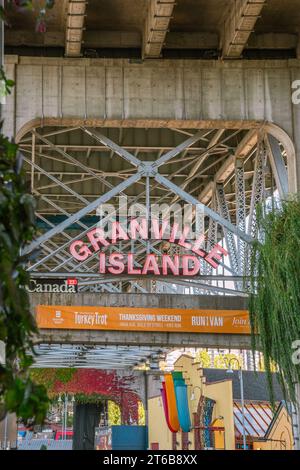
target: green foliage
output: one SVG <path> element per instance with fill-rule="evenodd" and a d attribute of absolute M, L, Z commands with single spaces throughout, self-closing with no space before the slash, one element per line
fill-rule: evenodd
<path fill-rule="evenodd" d="M 30 312 L 29 300 L 26 286 L 29 280 L 25 267 L 26 259 L 21 257 L 20 252 L 33 237 L 35 228 L 34 201 L 32 197 L 26 193 L 25 180 L 22 170 L 22 160 L 16 144 L 1 133 L 2 123 L 0 123 L 0 340 L 5 343 L 6 353 L 5 365 L 0 365 L 0 420 L 7 411 L 14 412 L 27 424 L 41 423 L 45 418 L 49 402 L 45 387 L 33 382 L 29 374 L 29 368 L 32 363 L 32 358 L 28 355 L 28 351 L 32 350 L 32 336 L 37 333 L 37 329 L 34 318 Z M 7 7 L 33 10 L 38 7 L 39 16 L 54 6 L 54 0 L 45 0 L 44 5 L 34 4 L 33 0 L 15 0 L 6 2 L 5 8 L 0 7 L 0 21 L 7 21 Z M 0 65 L 0 98 L 11 93 L 14 82 L 6 77 L 1 63 Z"/>
<path fill-rule="evenodd" d="M 71 381 L 76 371 L 76 369 L 72 368 L 65 368 L 61 369 L 58 369 L 54 372 L 56 372 L 55 376 L 55 380 L 57 380 L 65 384 Z"/>
<path fill-rule="evenodd" d="M 198 351 L 195 357 L 195 361 L 199 364 L 201 368 L 210 368 L 211 366 L 211 359 L 208 352 L 204 350 L 200 351 Z"/>
<path fill-rule="evenodd" d="M 11 89 L 14 85 L 14 81 L 10 79 L 7 79 L 4 71 L 2 67 L 0 65 L 0 99 L 10 94 L 11 93 Z M 1 18 L 0 20 L 1 22 Z"/>
<path fill-rule="evenodd" d="M 31 241 L 34 233 L 34 207 L 33 198 L 26 193 L 25 180 L 22 170 L 22 160 L 16 144 L 1 134 L 0 127 L 0 340 L 6 344 L 6 366 L 0 366 L 0 402 L 7 411 L 15 412 L 27 422 L 31 420 L 39 423 L 43 420 L 47 410 L 48 400 L 45 389 L 33 383 L 28 375 L 28 371 L 33 359 L 27 353 L 32 347 L 32 337 L 37 331 L 34 318 L 31 314 L 26 286 L 29 280 L 25 267 L 26 260 L 21 257 L 20 250 L 24 248 L 27 242 Z"/>
<path fill-rule="evenodd" d="M 300 382 L 300 367 L 292 362 L 293 342 L 300 339 L 300 201 L 296 199 L 282 202 L 282 208 L 277 208 L 274 203 L 272 210 L 267 212 L 260 207 L 258 211 L 258 223 L 260 232 L 263 236 L 263 243 L 255 242 L 251 264 L 252 277 L 251 282 L 250 315 L 252 330 L 252 342 L 253 350 L 257 349 L 257 334 L 259 334 L 259 340 L 264 356 L 264 367 L 267 374 L 272 403 L 274 399 L 272 373 L 274 369 L 274 363 L 278 365 L 280 379 L 287 398 L 295 402 L 294 382 Z"/>
<path fill-rule="evenodd" d="M 138 425 L 140 425 L 142 426 L 146 424 L 146 419 L 145 410 L 142 402 L 139 401 L 138 406 Z"/>
<path fill-rule="evenodd" d="M 55 395 L 53 391 L 55 383 L 58 382 L 65 384 L 69 383 L 72 379 L 77 369 L 73 368 L 63 368 L 59 369 L 51 368 L 35 368 L 30 370 L 30 376 L 34 383 L 44 386 L 50 399 L 52 397 Z"/>
<path fill-rule="evenodd" d="M 121 425 L 121 411 L 119 405 L 112 401 L 108 401 L 108 422 L 109 426 L 116 425 Z"/>
<path fill-rule="evenodd" d="M 242 357 L 232 353 L 228 353 L 224 354 L 221 354 L 217 355 L 214 359 L 214 367 L 218 369 L 227 369 L 230 367 L 233 369 L 238 369 L 240 364 L 241 367 L 243 367 L 243 362 Z M 236 359 L 237 360 L 232 360 L 232 359 Z"/>
<path fill-rule="evenodd" d="M 78 403 L 84 404 L 91 403 L 96 403 L 94 404 L 100 403 L 106 400 L 107 400 L 107 396 L 103 396 L 97 393 L 94 393 L 87 395 L 83 393 L 76 393 L 75 395 L 74 393 L 75 401 Z"/>

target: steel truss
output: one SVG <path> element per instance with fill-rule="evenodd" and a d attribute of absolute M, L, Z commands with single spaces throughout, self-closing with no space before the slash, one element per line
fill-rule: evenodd
<path fill-rule="evenodd" d="M 140 366 L 158 358 L 162 360 L 167 352 L 167 350 L 163 348 L 140 346 L 142 347 L 124 346 L 93 346 L 70 344 L 55 345 L 42 343 L 34 347 L 35 357 L 35 362 L 33 367 L 44 368 L 81 368 L 110 369 L 127 369 Z"/>
<path fill-rule="evenodd" d="M 38 198 L 40 206 L 36 209 L 39 223 L 43 225 L 43 231 L 23 252 L 33 258 L 28 269 L 32 275 L 45 277 L 66 275 L 75 271 L 80 281 L 80 289 L 103 289 L 113 292 L 120 292 L 130 289 L 140 291 L 159 290 L 163 292 L 218 293 L 224 294 L 243 293 L 241 278 L 245 273 L 252 241 L 257 237 L 256 207 L 266 196 L 266 190 L 278 188 L 281 195 L 287 192 L 287 180 L 286 163 L 279 143 L 270 136 L 260 133 L 254 147 L 241 151 L 241 143 L 248 138 L 240 131 L 229 132 L 224 130 L 187 132 L 189 138 L 174 145 L 119 145 L 106 133 L 95 129 L 80 127 L 69 129 L 44 132 L 35 129 L 21 141 L 20 146 L 28 171 L 32 193 Z M 200 279 L 169 278 L 148 280 L 121 276 L 119 280 L 111 277 L 95 278 L 97 253 L 93 254 L 86 262 L 75 263 L 68 251 L 71 242 L 84 236 L 87 232 L 98 225 L 98 221 L 91 223 L 87 220 L 100 204 L 113 201 L 117 195 L 128 195 L 131 202 L 162 203 L 187 202 L 202 209 L 206 218 L 205 228 L 207 237 L 206 248 L 210 248 L 224 237 L 230 260 L 222 264 L 215 276 L 210 268 L 204 263 Z M 141 240 L 120 243 L 118 247 L 112 246 L 110 250 L 120 249 L 125 252 L 134 252 L 136 256 L 136 266 L 140 265 L 146 253 L 161 254 L 160 242 L 147 242 Z M 208 183 L 213 184 L 211 197 L 203 203 L 198 197 Z M 73 133 L 81 134 L 88 141 L 83 144 L 71 140 Z M 101 168 L 95 157 L 100 152 L 104 152 L 106 162 Z M 117 169 L 104 169 L 108 159 L 113 163 L 117 158 Z M 93 188 L 90 192 L 80 190 L 80 184 Z M 119 143 L 127 136 L 119 130 Z M 267 159 L 272 173 L 266 174 Z M 178 140 L 182 134 L 172 130 Z M 62 144 L 60 140 L 67 135 L 67 142 Z"/>

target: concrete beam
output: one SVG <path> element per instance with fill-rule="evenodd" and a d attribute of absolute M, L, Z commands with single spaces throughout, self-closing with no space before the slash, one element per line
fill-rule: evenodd
<path fill-rule="evenodd" d="M 35 337 L 34 344 L 39 344 L 43 343 L 50 344 L 76 344 L 95 345 L 118 346 L 124 345 L 133 346 L 146 346 L 170 348 L 180 348 L 184 347 L 199 348 L 244 349 L 251 350 L 251 337 L 248 335 L 212 334 L 194 333 L 181 333 L 143 332 L 137 331 L 133 332 L 123 331 L 67 330 L 53 330 L 49 329 L 40 331 L 39 335 Z"/>
<path fill-rule="evenodd" d="M 296 49 L 298 42 L 298 34 L 280 33 L 264 33 L 262 34 L 252 34 L 246 46 L 247 49 L 256 49 L 260 50 L 262 49 L 266 49 L 275 50 L 273 49 L 281 50 Z"/>
<path fill-rule="evenodd" d="M 75 294 L 57 293 L 29 293 L 32 312 L 37 305 L 72 305 L 91 306 L 98 305 L 114 307 L 133 307 L 156 308 L 171 308 L 194 309 L 199 309 L 203 308 L 208 309 L 225 310 L 223 309 L 242 310 L 247 309 L 247 298 L 234 296 L 213 296 L 215 295 L 199 296 L 194 295 L 190 296 L 182 294 L 148 294 L 140 293 L 136 294 L 128 293 L 101 293 L 101 300 L 98 293 L 86 292 L 79 292 Z"/>
<path fill-rule="evenodd" d="M 32 31 L 22 30 L 15 31 L 11 30 L 7 30 L 5 33 L 5 45 L 8 46 L 21 47 L 19 46 L 44 47 L 60 47 L 64 46 L 65 42 L 65 33 L 61 31 L 48 31 L 42 34 L 38 33 L 33 30 Z"/>
<path fill-rule="evenodd" d="M 245 47 L 264 6 L 266 4 L 266 0 L 237 0 L 232 2 L 225 21 L 223 33 L 222 48 L 222 54 L 223 58 L 240 58 Z"/>
<path fill-rule="evenodd" d="M 218 34 L 214 33 L 206 32 L 169 32 L 166 37 L 164 49 L 219 49 L 219 38 Z"/>
<path fill-rule="evenodd" d="M 94 31 L 90 30 L 83 33 L 83 42 L 85 48 L 114 48 L 118 49 L 127 48 L 141 48 L 142 44 L 142 37 L 140 33 L 135 31 Z M 199 50 L 212 49 L 217 50 L 219 47 L 219 37 L 217 33 L 201 32 L 169 32 L 165 39 L 164 49 L 169 50 L 175 49 L 178 50 L 192 49 Z M 65 44 L 65 33 L 62 31 L 49 31 L 43 34 L 37 33 L 35 31 L 21 30 L 15 31 L 7 30 L 5 33 L 5 44 L 8 46 L 18 47 L 22 46 L 39 47 L 63 47 Z M 298 43 L 298 34 L 276 33 L 267 33 L 265 34 L 252 34 L 245 49 L 275 49 L 280 50 L 297 49 Z"/>
<path fill-rule="evenodd" d="M 83 37 L 84 43 L 84 47 L 93 48 L 141 48 L 142 44 L 142 36 L 140 32 L 132 31 L 84 31 Z M 34 31 L 21 30 L 15 31 L 7 30 L 5 36 L 5 42 L 7 46 L 12 46 L 16 47 L 21 46 L 62 47 L 65 42 L 65 33 L 61 31 L 49 31 L 43 34 L 37 33 Z M 164 49 L 218 49 L 219 43 L 219 39 L 218 34 L 202 32 L 171 32 L 166 36 Z"/>
<path fill-rule="evenodd" d="M 87 1 L 85 0 L 69 0 L 67 18 L 66 26 L 65 45 L 65 55 L 68 57 L 79 57 L 81 54 L 81 48 L 85 17 Z"/>
<path fill-rule="evenodd" d="M 143 49 L 142 54 L 144 58 L 156 58 L 160 56 L 162 48 L 163 47 L 175 4 L 175 1 L 171 0 L 149 0 L 149 4 L 143 32 Z"/>

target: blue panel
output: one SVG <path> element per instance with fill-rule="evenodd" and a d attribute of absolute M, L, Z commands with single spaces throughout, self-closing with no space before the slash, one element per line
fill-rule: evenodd
<path fill-rule="evenodd" d="M 112 426 L 112 450 L 147 450 L 148 444 L 148 426 Z"/>
<path fill-rule="evenodd" d="M 183 432 L 189 432 L 191 429 L 191 423 L 189 409 L 188 405 L 187 386 L 185 383 L 184 379 L 179 379 L 175 378 L 174 381 L 175 392 L 177 408 L 178 415 L 180 426 Z"/>

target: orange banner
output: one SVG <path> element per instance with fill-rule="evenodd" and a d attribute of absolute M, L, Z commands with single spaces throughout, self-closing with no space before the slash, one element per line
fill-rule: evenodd
<path fill-rule="evenodd" d="M 250 327 L 248 311 L 244 310 L 222 310 L 200 309 L 179 309 L 159 308 L 125 307 L 83 306 L 52 306 L 40 305 L 36 307 L 36 318 L 39 329 L 71 329 L 94 330 L 145 331 L 172 332 L 188 332 L 240 334 L 250 334 Z"/>

